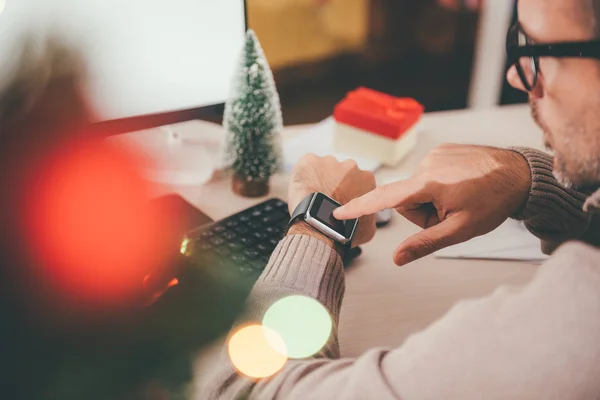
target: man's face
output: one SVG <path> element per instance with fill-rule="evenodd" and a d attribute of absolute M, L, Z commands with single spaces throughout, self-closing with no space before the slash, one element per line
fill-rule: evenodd
<path fill-rule="evenodd" d="M 539 61 L 538 84 L 528 95 L 534 119 L 543 130 L 546 145 L 555 152 L 554 173 L 558 180 L 566 186 L 591 187 L 600 186 L 600 63 L 594 59 L 574 58 L 558 58 L 542 57 Z M 593 12 L 585 0 L 519 0 L 519 20 L 523 30 L 535 43 L 541 43 L 590 40 L 594 38 Z M 514 66 L 509 71 L 507 77 L 512 86 L 520 90 L 524 89 Z"/>

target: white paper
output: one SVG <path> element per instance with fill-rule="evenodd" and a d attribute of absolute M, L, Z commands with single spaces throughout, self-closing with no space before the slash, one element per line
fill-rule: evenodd
<path fill-rule="evenodd" d="M 284 143 L 284 161 L 286 170 L 290 171 L 297 162 L 305 155 L 311 153 L 320 156 L 332 155 L 340 161 L 351 159 L 355 161 L 360 169 L 373 172 L 377 170 L 382 165 L 379 161 L 357 157 L 334 151 L 334 137 L 335 121 L 332 116 L 308 129 L 304 132 Z"/>
<path fill-rule="evenodd" d="M 435 256 L 439 258 L 478 259 L 512 260 L 519 261 L 524 261 L 534 263 L 541 263 L 550 257 L 542 253 L 540 244 L 540 240 L 530 233 L 519 221 L 509 220 L 492 232 L 486 235 L 475 238 L 467 242 L 438 251 Z"/>

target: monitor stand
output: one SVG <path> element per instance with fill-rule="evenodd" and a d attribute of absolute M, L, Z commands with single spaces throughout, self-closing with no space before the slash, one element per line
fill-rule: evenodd
<path fill-rule="evenodd" d="M 201 121 L 191 121 L 186 123 L 161 127 L 122 135 L 111 138 L 140 151 L 147 161 L 142 167 L 142 171 L 147 179 L 154 182 L 171 185 L 200 185 L 208 182 L 219 167 L 220 145 L 224 136 L 223 128 L 218 125 Z M 215 136 L 215 130 L 219 132 Z"/>

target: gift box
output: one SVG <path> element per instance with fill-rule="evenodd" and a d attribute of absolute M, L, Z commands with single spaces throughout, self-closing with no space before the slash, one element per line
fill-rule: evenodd
<path fill-rule="evenodd" d="M 366 88 L 359 88 L 349 93 L 334 109 L 334 118 L 336 122 L 334 145 L 336 152 L 345 153 L 352 156 L 373 159 L 389 166 L 395 166 L 416 146 L 419 122 L 424 112 L 424 107 L 414 99 L 408 98 L 399 98 Z"/>

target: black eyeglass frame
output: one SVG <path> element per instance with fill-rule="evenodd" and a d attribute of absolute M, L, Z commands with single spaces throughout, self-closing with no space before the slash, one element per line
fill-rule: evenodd
<path fill-rule="evenodd" d="M 600 60 L 600 40 L 580 41 L 538 44 L 534 44 L 518 45 L 518 34 L 522 33 L 529 42 L 529 39 L 526 34 L 521 28 L 518 22 L 511 26 L 507 34 L 506 45 L 507 59 L 510 66 L 514 65 L 526 90 L 530 91 L 536 86 L 538 77 L 539 65 L 539 58 L 544 57 L 567 58 L 571 57 L 578 58 L 590 58 Z M 523 57 L 531 58 L 531 66 L 533 77 L 533 81 L 531 85 L 527 79 L 520 61 Z"/>

